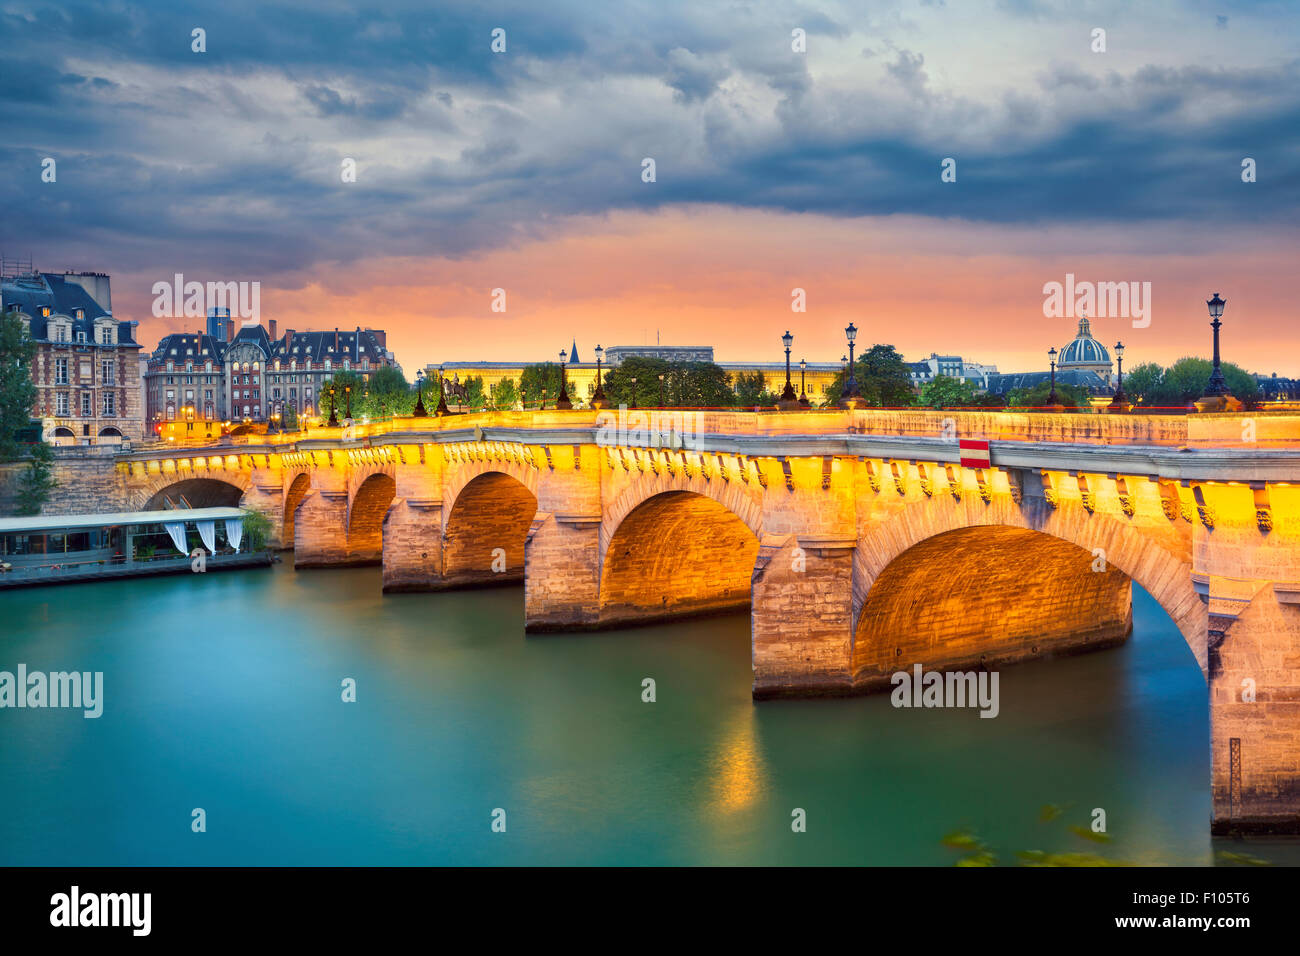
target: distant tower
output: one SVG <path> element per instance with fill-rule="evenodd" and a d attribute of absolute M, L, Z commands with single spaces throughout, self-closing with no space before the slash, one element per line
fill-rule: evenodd
<path fill-rule="evenodd" d="M 576 337 L 575 337 L 572 344 L 568 361 L 569 364 L 577 364 L 580 362 L 577 351 L 576 342 Z"/>

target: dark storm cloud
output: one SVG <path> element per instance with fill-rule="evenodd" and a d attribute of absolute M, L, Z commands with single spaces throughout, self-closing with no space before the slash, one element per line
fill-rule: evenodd
<path fill-rule="evenodd" d="M 372 13 L 344 3 L 227 2 L 215 11 L 184 4 L 12 3 L 0 12 L 9 55 L 0 62 L 0 250 L 113 250 L 125 267 L 153 268 L 180 258 L 228 269 L 288 270 L 379 255 L 454 255 L 540 233 L 565 215 L 707 202 L 839 216 L 898 213 L 1015 223 L 1214 219 L 1221 224 L 1293 221 L 1300 202 L 1300 70 L 1295 62 L 1233 68 L 1163 62 L 1121 67 L 1060 59 L 1052 49 L 1021 53 L 1037 80 L 971 90 L 940 82 L 952 64 L 907 17 L 946 15 L 946 6 L 899 4 L 867 24 L 851 8 L 643 3 L 388 4 Z M 1059 8 L 1019 1 L 1005 6 L 1003 29 Z M 1260 182 L 1244 188 L 1237 173 L 1245 155 L 1260 162 Z M 58 184 L 40 182 L 40 163 L 48 155 L 58 160 Z M 507 29 L 507 54 L 487 51 L 492 29 Z M 958 183 L 940 183 L 940 160 L 957 159 Z M 649 155 L 658 163 L 658 182 L 641 182 L 641 161 Z M 791 28 L 809 36 L 809 54 L 791 53 Z M 192 28 L 207 30 L 207 53 L 190 52 Z M 340 163 L 357 160 L 358 182 L 341 184 Z M 828 59 L 842 40 L 841 63 Z"/>

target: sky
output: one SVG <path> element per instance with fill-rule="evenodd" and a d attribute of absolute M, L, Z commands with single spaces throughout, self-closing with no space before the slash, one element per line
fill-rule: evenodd
<path fill-rule="evenodd" d="M 859 344 L 891 343 L 912 361 L 939 351 L 1015 371 L 1046 369 L 1046 350 L 1072 339 L 1077 318 L 1043 314 L 1047 282 L 1150 282 L 1147 318 L 1094 316 L 1093 332 L 1108 344 L 1124 340 L 1127 366 L 1210 352 L 1206 298 L 1224 296 L 1223 357 L 1258 372 L 1300 376 L 1300 333 L 1294 293 L 1300 218 L 1300 3 L 901 0 L 897 2 L 403 2 L 229 0 L 220 4 L 0 1 L 0 255 L 33 259 L 38 269 L 110 272 L 115 315 L 138 321 L 143 344 L 202 320 L 154 316 L 155 282 L 260 282 L 261 319 L 284 329 L 383 328 L 408 375 L 431 361 L 550 360 L 575 339 L 583 361 L 600 345 L 713 345 L 718 361 L 781 360 L 781 332 L 794 333 L 794 359 L 839 361 L 849 321 L 860 327 Z M 791 310 L 800 288 L 807 311 Z"/>

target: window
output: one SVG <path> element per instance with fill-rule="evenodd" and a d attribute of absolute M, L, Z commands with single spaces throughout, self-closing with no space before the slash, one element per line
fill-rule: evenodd
<path fill-rule="evenodd" d="M 46 306 L 42 306 L 40 309 L 40 313 L 41 317 L 49 317 L 51 313 L 50 307 Z"/>
<path fill-rule="evenodd" d="M 111 391 L 107 391 L 102 394 L 102 415 L 111 417 L 116 415 L 116 393 Z"/>
<path fill-rule="evenodd" d="M 64 358 L 59 358 L 55 360 L 55 385 L 67 385 L 69 381 L 68 359 Z"/>
<path fill-rule="evenodd" d="M 101 364 L 101 380 L 102 384 L 109 386 L 115 385 L 115 363 L 111 360 L 104 360 Z"/>
<path fill-rule="evenodd" d="M 100 336 L 99 340 L 101 344 L 113 344 L 113 331 L 112 326 L 104 325 L 100 327 Z"/>
<path fill-rule="evenodd" d="M 166 408 L 166 417 L 169 421 L 175 419 L 175 408 L 173 404 L 168 404 Z"/>
<path fill-rule="evenodd" d="M 86 334 L 84 330 L 76 332 L 76 341 L 83 344 L 86 343 Z"/>
<path fill-rule="evenodd" d="M 61 417 L 67 417 L 69 414 L 69 397 L 67 392 L 58 392 L 56 395 L 56 414 Z"/>
<path fill-rule="evenodd" d="M 81 392 L 80 395 L 81 412 L 80 413 L 82 417 L 90 417 L 92 414 L 91 392 Z"/>

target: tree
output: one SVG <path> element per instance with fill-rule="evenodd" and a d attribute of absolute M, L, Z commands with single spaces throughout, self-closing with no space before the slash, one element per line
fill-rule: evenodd
<path fill-rule="evenodd" d="M 1137 405 L 1146 405 L 1157 404 L 1156 400 L 1160 393 L 1164 370 L 1158 363 L 1148 362 L 1135 367 L 1124 376 L 1124 390 L 1130 401 Z"/>
<path fill-rule="evenodd" d="M 560 393 L 560 367 L 557 363 L 547 362 L 527 365 L 522 371 L 519 384 L 525 407 L 531 404 L 535 406 L 542 401 L 542 390 L 545 389 L 545 400 L 548 407 L 554 408 Z"/>
<path fill-rule="evenodd" d="M 466 395 L 465 404 L 472 410 L 479 410 L 487 406 L 484 383 L 482 376 L 472 376 L 465 380 Z"/>
<path fill-rule="evenodd" d="M 519 392 L 514 379 L 503 379 L 492 388 L 492 403 L 494 408 L 508 410 L 513 409 L 519 402 Z"/>
<path fill-rule="evenodd" d="M 735 403 L 738 407 L 751 408 L 758 406 L 768 407 L 776 405 L 776 397 L 768 390 L 765 376 L 760 370 L 753 373 L 738 373 L 735 382 Z"/>
<path fill-rule="evenodd" d="M 19 431 L 27 429 L 32 419 L 32 410 L 38 394 L 32 379 L 32 364 L 35 353 L 35 346 L 18 316 L 12 313 L 2 313 L 0 317 L 0 460 L 15 458 L 19 452 Z"/>
<path fill-rule="evenodd" d="M 1013 389 L 1007 396 L 1007 406 L 1013 408 L 1041 408 L 1047 406 L 1051 388 L 1050 380 L 1045 380 L 1030 388 Z M 1058 383 L 1055 387 L 1059 404 L 1067 408 L 1091 409 L 1091 402 L 1086 391 L 1078 387 L 1066 384 Z"/>
<path fill-rule="evenodd" d="M 854 365 L 854 374 L 860 393 L 868 405 L 876 407 L 907 407 L 915 404 L 918 398 L 912 387 L 911 375 L 901 356 L 892 345 L 876 344 L 856 359 Z M 835 404 L 842 396 L 847 373 L 842 369 L 827 390 L 827 404 Z"/>
<path fill-rule="evenodd" d="M 264 549 L 272 537 L 272 528 L 270 520 L 261 512 L 245 509 L 243 513 L 243 527 L 245 543 L 241 542 L 242 549 L 250 551 L 256 551 Z"/>
<path fill-rule="evenodd" d="M 281 428 L 287 431 L 296 431 L 298 427 L 298 417 L 297 412 L 292 405 L 285 405 L 281 414 Z"/>
<path fill-rule="evenodd" d="M 920 400 L 922 404 L 936 409 L 953 408 L 979 404 L 979 399 L 971 382 L 942 375 L 938 375 L 922 388 Z"/>
<path fill-rule="evenodd" d="M 665 374 L 665 402 L 669 402 L 668 391 L 668 377 L 672 370 L 672 364 L 663 359 L 635 356 L 626 359 L 606 373 L 604 387 L 605 394 L 613 407 L 624 405 L 645 408 L 658 406 L 660 393 L 658 375 Z M 635 394 L 632 378 L 636 379 Z"/>
<path fill-rule="evenodd" d="M 683 407 L 708 408 L 730 405 L 733 400 L 729 374 L 713 362 L 681 362 L 671 364 L 665 380 L 665 403 L 671 406 Z"/>
<path fill-rule="evenodd" d="M 351 370 L 334 370 L 331 374 L 331 378 L 322 384 L 319 411 L 323 417 L 327 417 L 330 406 L 329 390 L 332 386 L 336 390 L 333 399 L 337 418 L 341 420 L 346 416 L 349 400 L 348 394 L 344 389 L 351 387 L 350 399 L 352 416 L 359 419 L 363 413 L 365 383 L 359 374 Z"/>
<path fill-rule="evenodd" d="M 36 515 L 40 513 L 51 492 L 58 484 L 52 473 L 54 454 L 50 445 L 42 441 L 38 441 L 31 447 L 31 457 L 26 470 L 22 472 L 18 485 L 17 515 Z"/>

